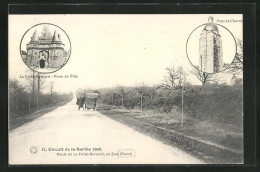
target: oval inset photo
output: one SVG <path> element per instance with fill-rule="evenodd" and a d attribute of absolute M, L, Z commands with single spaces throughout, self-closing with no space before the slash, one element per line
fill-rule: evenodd
<path fill-rule="evenodd" d="M 237 48 L 235 39 L 232 33 L 228 29 L 221 25 L 214 23 L 213 17 L 209 17 L 207 23 L 199 26 L 193 30 L 188 39 L 186 46 L 187 56 L 192 65 L 197 69 L 203 72 L 208 73 L 217 73 L 227 69 L 234 59 L 236 54 Z"/>
<path fill-rule="evenodd" d="M 66 64 L 70 57 L 71 49 L 71 45 L 70 40 L 68 36 L 64 30 L 57 26 L 53 24 L 47 23 L 42 23 L 34 26 L 27 30 L 23 36 L 20 45 L 20 52 L 22 59 L 27 66 L 31 69 L 37 72 L 42 73 L 51 73 L 56 71 L 62 68 Z"/>

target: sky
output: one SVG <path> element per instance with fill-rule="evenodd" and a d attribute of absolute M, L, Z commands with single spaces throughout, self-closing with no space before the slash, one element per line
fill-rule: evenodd
<path fill-rule="evenodd" d="M 24 37 L 21 40 L 21 49 L 24 51 L 26 51 L 26 44 L 28 44 L 30 42 L 31 38 L 36 30 L 38 32 L 38 36 L 41 36 L 42 31 L 45 25 L 46 26 L 47 26 L 50 30 L 52 37 L 55 31 L 58 33 L 56 34 L 60 34 L 62 43 L 65 44 L 65 49 L 67 52 L 70 48 L 70 43 L 68 38 L 65 32 L 58 27 L 53 25 L 47 24 L 41 24 L 39 25 L 33 26 L 32 28 L 28 28 L 28 32 L 24 33 Z"/>
<path fill-rule="evenodd" d="M 20 55 L 20 42 L 25 32 L 34 25 L 41 23 L 51 23 L 56 25 L 63 29 L 67 34 L 71 42 L 71 55 L 66 65 L 58 71 L 49 75 L 63 76 L 63 78 L 46 79 L 46 86 L 48 89 L 48 81 L 54 80 L 54 90 L 61 92 L 75 91 L 78 88 L 100 88 L 113 87 L 118 85 L 131 86 L 144 82 L 148 85 L 153 85 L 161 83 L 166 73 L 165 68 L 172 65 L 181 66 L 187 71 L 192 70 L 192 66 L 189 61 L 186 54 L 186 42 L 191 32 L 198 26 L 207 22 L 209 14 L 201 15 L 149 14 L 145 15 L 131 14 L 97 14 L 75 15 L 62 15 L 9 15 L 9 78 L 16 79 L 24 83 L 26 79 L 20 78 L 20 75 L 30 74 L 30 70 L 23 62 Z M 236 38 L 242 39 L 242 22 L 227 22 L 217 23 L 218 20 L 242 20 L 242 15 L 238 14 L 214 14 L 213 16 L 216 23 L 224 26 L 229 29 Z M 194 84 L 201 84 L 196 78 L 190 75 L 188 81 Z M 232 75 L 220 74 L 226 78 L 226 82 L 230 82 Z M 65 75 L 75 75 L 79 78 L 64 78 Z"/>

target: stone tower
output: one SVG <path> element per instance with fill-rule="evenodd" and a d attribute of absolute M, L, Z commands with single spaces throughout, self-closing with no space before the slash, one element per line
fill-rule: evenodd
<path fill-rule="evenodd" d="M 205 26 L 200 35 L 199 46 L 199 55 L 200 53 L 199 62 L 199 69 L 205 72 L 210 73 L 214 73 L 223 70 L 223 61 L 222 44 L 221 35 L 219 34 L 218 27 L 214 24 L 213 19 L 214 18 L 210 16 L 208 19 L 208 23 Z"/>

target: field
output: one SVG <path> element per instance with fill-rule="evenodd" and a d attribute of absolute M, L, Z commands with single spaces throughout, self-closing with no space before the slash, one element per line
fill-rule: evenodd
<path fill-rule="evenodd" d="M 98 104 L 98 111 L 113 119 L 121 122 L 135 129 L 167 144 L 176 146 L 200 158 L 207 162 L 214 163 L 243 163 L 243 125 L 242 102 L 242 94 L 241 89 L 233 88 L 227 88 L 220 91 L 217 89 L 206 89 L 201 93 L 195 97 L 188 97 L 193 101 L 193 105 L 187 103 L 184 108 L 183 126 L 181 122 L 182 120 L 181 109 L 178 103 L 173 106 L 170 112 L 163 112 L 157 109 L 143 109 L 142 112 L 139 108 L 129 109 L 123 108 L 119 106 L 114 106 L 103 104 Z"/>

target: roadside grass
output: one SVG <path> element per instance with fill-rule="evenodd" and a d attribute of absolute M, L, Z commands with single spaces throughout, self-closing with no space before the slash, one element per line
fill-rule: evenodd
<path fill-rule="evenodd" d="M 200 121 L 191 118 L 184 114 L 184 122 L 182 127 L 181 120 L 181 113 L 175 110 L 169 113 L 161 113 L 155 110 L 143 110 L 143 113 L 141 114 L 140 110 L 134 109 L 135 110 L 129 109 L 120 109 L 114 108 L 116 109 L 104 110 L 100 110 L 103 114 L 110 115 L 114 115 L 119 114 L 123 117 L 133 118 L 134 119 L 139 120 L 146 123 L 165 128 L 169 130 L 173 130 L 184 134 L 188 136 L 197 137 L 202 139 L 208 141 L 236 150 L 241 151 L 243 147 L 243 133 L 239 130 L 231 126 L 220 124 L 222 123 L 213 123 L 209 121 Z"/>
<path fill-rule="evenodd" d="M 228 162 L 233 163 L 242 162 L 243 144 L 243 120 L 242 111 L 236 107 L 242 107 L 238 104 L 241 100 L 235 96 L 236 100 L 228 104 L 224 103 L 232 98 L 233 93 L 224 95 L 222 93 L 217 95 L 213 94 L 209 96 L 203 97 L 203 99 L 199 99 L 198 108 L 195 109 L 194 114 L 189 114 L 192 112 L 186 112 L 184 109 L 183 120 L 183 126 L 181 122 L 182 117 L 181 110 L 178 106 L 174 106 L 170 112 L 162 112 L 156 109 L 145 109 L 141 111 L 140 109 L 122 109 L 122 107 L 112 106 L 104 104 L 99 105 L 98 111 L 107 116 L 113 119 L 123 123 L 139 131 L 165 143 L 182 148 L 192 154 L 201 158 L 207 162 L 220 163 L 224 163 Z M 168 131 L 178 132 L 184 135 L 198 140 L 202 140 L 205 144 L 197 144 L 192 148 L 188 145 L 194 145 L 193 142 L 186 139 L 176 137 L 176 135 L 161 131 L 161 130 L 157 128 L 162 128 Z M 237 152 L 233 154 L 226 153 L 224 149 L 220 151 L 216 149 L 212 150 L 206 145 L 207 143 L 217 145 L 218 148 L 224 147 L 235 152 Z M 214 104 L 215 105 L 209 108 L 210 104 Z M 225 100 L 219 101 L 217 100 L 221 98 Z M 208 155 L 207 152 L 211 152 L 211 154 Z M 236 108 L 235 111 L 231 109 Z M 177 145 L 174 144 L 178 141 Z"/>

